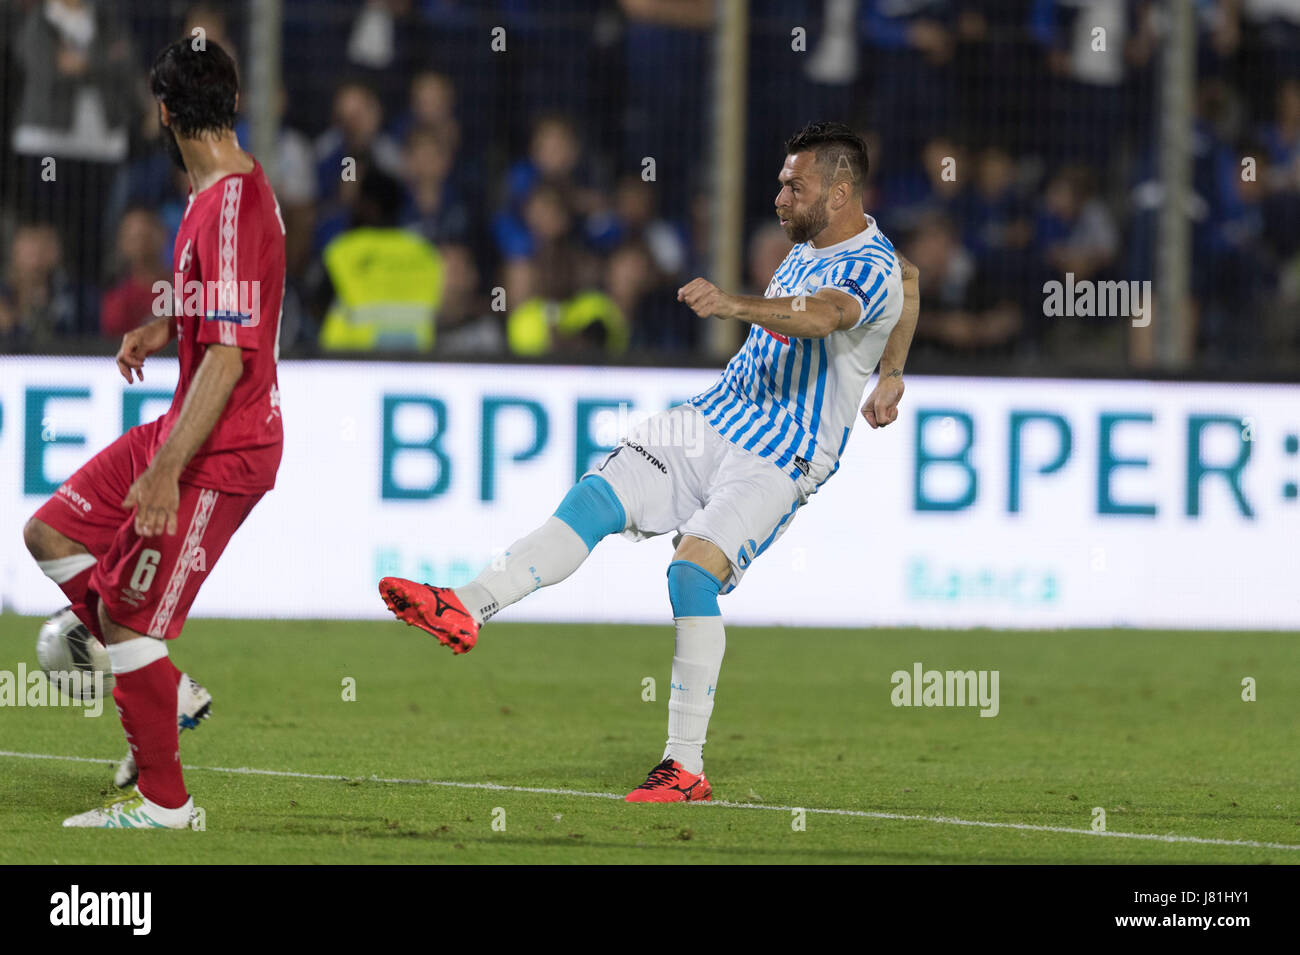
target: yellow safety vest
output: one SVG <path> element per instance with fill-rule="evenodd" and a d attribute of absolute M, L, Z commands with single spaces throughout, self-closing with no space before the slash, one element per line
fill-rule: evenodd
<path fill-rule="evenodd" d="M 336 298 L 323 324 L 319 344 L 326 350 L 373 350 L 380 349 L 430 351 L 434 345 L 436 315 L 443 296 L 443 262 L 436 248 L 421 236 L 398 228 L 366 228 L 353 229 L 333 239 L 324 249 L 323 260 L 334 288 Z"/>
<path fill-rule="evenodd" d="M 581 292 L 565 303 L 556 329 L 565 336 L 577 336 L 587 327 L 596 323 L 603 324 L 606 333 L 605 350 L 609 355 L 622 355 L 627 351 L 630 335 L 628 323 L 620 308 L 610 297 L 599 291 L 590 290 Z"/>
<path fill-rule="evenodd" d="M 584 291 L 565 302 L 558 303 L 538 298 L 528 299 L 511 311 L 507 319 L 507 344 L 514 355 L 532 357 L 546 355 L 552 350 L 554 331 L 566 336 L 576 336 L 593 323 L 604 324 L 606 332 L 606 352 L 611 355 L 620 355 L 626 352 L 630 335 L 628 324 L 617 304 L 608 296 L 598 291 Z"/>

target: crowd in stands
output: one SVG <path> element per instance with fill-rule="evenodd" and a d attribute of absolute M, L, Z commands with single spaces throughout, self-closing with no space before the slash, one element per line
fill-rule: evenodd
<path fill-rule="evenodd" d="M 414 352 L 452 358 L 527 357 L 568 361 L 637 360 L 684 363 L 704 360 L 709 330 L 674 298 L 677 286 L 710 270 L 714 192 L 745 190 L 745 291 L 760 294 L 790 246 L 771 213 L 784 140 L 810 119 L 843 119 L 864 133 L 873 169 L 863 205 L 920 269 L 923 311 L 913 367 L 963 361 L 1141 365 L 1146 354 L 1125 323 L 1045 318 L 1043 283 L 1070 273 L 1078 280 L 1154 280 L 1163 189 L 1159 174 L 1161 4 L 1144 0 L 751 0 L 745 183 L 716 182 L 711 163 L 715 4 L 690 0 L 297 0 L 284 6 L 279 135 L 270 164 L 286 230 L 288 271 L 281 342 L 286 353 Z M 188 183 L 169 161 L 145 79 L 153 53 L 171 39 L 200 32 L 236 57 L 249 98 L 250 4 L 83 0 L 0 0 L 0 351 L 40 351 L 97 336 L 112 340 L 158 312 L 158 283 L 170 279 L 173 238 L 186 208 Z M 1193 313 L 1199 361 L 1208 368 L 1300 357 L 1300 4 L 1271 0 L 1195 0 L 1197 48 L 1193 157 Z M 246 149 L 252 143 L 246 109 L 237 131 Z"/>

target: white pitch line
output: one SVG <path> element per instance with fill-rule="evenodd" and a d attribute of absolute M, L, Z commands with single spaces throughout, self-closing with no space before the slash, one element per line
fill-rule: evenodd
<path fill-rule="evenodd" d="M 786 812 L 798 810 L 813 814 L 986 828 L 1057 833 L 1163 842 L 1300 851 L 1300 845 L 1280 843 L 1163 834 L 1108 831 L 1022 823 L 971 820 L 955 817 L 914 815 L 858 810 L 787 806 L 714 800 L 707 803 L 694 803 L 690 805 Z M 377 783 L 568 796 L 614 800 L 623 800 L 622 794 L 554 788 L 422 779 L 389 778 L 372 775 L 362 777 L 240 767 L 236 768 L 185 765 L 185 770 L 336 782 L 364 780 Z M 116 760 L 86 757 L 31 753 L 0 750 L 0 757 L 116 765 Z"/>

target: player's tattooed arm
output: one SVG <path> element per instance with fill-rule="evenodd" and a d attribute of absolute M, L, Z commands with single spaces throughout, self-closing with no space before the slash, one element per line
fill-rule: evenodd
<path fill-rule="evenodd" d="M 242 351 L 239 347 L 211 344 L 206 347 L 203 358 L 187 393 L 179 415 L 168 437 L 145 470 L 131 486 L 122 505 L 129 510 L 134 509 L 136 531 L 141 537 L 175 533 L 179 498 L 178 480 L 185 466 L 210 435 L 243 371 Z"/>
<path fill-rule="evenodd" d="M 859 316 L 859 310 L 851 295 L 831 289 L 823 289 L 814 295 L 776 298 L 730 294 L 722 291 L 706 279 L 697 278 L 678 290 L 677 298 L 689 306 L 698 316 L 737 319 L 786 335 L 802 338 L 822 338 L 838 329 L 853 327 Z"/>
<path fill-rule="evenodd" d="M 860 412 L 872 428 L 883 427 L 897 419 L 898 405 L 904 392 L 903 369 L 919 316 L 919 269 L 912 263 L 899 254 L 904 297 L 901 314 L 888 339 L 880 361 L 879 377 Z"/>

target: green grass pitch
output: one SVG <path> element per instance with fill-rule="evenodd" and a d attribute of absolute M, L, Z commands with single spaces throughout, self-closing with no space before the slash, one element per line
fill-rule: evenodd
<path fill-rule="evenodd" d="M 61 818 L 103 802 L 123 737 L 111 703 L 97 720 L 74 708 L 0 708 L 0 751 L 91 758 L 105 763 L 0 756 L 0 863 L 1300 863 L 1300 824 L 1295 754 L 1300 750 L 1300 643 L 1293 634 L 1114 631 L 1036 632 L 731 628 L 705 760 L 717 800 L 736 805 L 630 805 L 590 793 L 625 794 L 658 759 L 665 731 L 671 627 L 492 624 L 472 654 L 456 658 L 421 632 L 394 623 L 194 620 L 172 648 L 173 660 L 214 692 L 213 717 L 181 740 L 189 787 L 206 813 L 206 831 L 133 833 L 60 829 Z M 975 708 L 894 708 L 889 675 L 918 661 L 933 669 L 999 670 L 1000 714 L 982 719 Z M 35 618 L 0 615 L 0 671 L 34 666 Z M 1107 831 L 1191 838 L 1179 841 L 1120 838 L 1091 833 L 1094 806 L 1105 809 Z M 1244 677 L 1257 680 L 1257 701 L 1242 701 Z M 645 677 L 657 680 L 657 701 L 642 701 Z M 577 791 L 589 795 L 488 788 L 484 785 Z M 344 701 L 345 679 L 355 680 L 355 701 Z M 807 808 L 802 829 L 791 807 Z M 234 773 L 244 767 L 286 775 Z"/>

